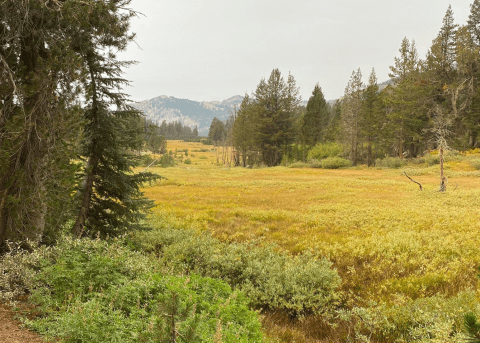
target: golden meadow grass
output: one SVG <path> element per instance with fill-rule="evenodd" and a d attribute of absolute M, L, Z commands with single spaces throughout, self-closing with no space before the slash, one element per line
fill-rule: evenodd
<path fill-rule="evenodd" d="M 151 168 L 169 179 L 145 188 L 146 195 L 155 201 L 156 206 L 151 217 L 152 222 L 163 221 L 179 227 L 190 227 L 213 231 L 220 239 L 242 241 L 262 237 L 293 253 L 297 253 L 310 248 L 333 261 L 343 280 L 343 289 L 352 298 L 372 299 L 394 302 L 403 297 L 417 298 L 440 294 L 451 295 L 476 286 L 480 252 L 480 180 L 478 172 L 465 161 L 458 161 L 447 164 L 448 192 L 438 193 L 438 166 L 389 170 L 367 168 L 332 170 L 304 168 L 300 169 L 282 167 L 253 169 L 217 166 L 214 151 L 194 152 L 213 148 L 200 143 L 168 142 L 168 150 L 188 149 L 192 164 L 180 164 L 172 168 Z M 423 193 L 402 174 L 404 170 L 424 185 Z"/>

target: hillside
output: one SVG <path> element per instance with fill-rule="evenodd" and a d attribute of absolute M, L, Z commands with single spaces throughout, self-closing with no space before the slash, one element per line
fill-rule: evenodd
<path fill-rule="evenodd" d="M 133 106 L 144 113 L 151 120 L 160 124 L 164 120 L 168 123 L 170 122 L 179 121 L 183 124 L 193 128 L 197 125 L 200 135 L 207 135 L 211 123 L 214 117 L 216 117 L 221 120 L 226 120 L 231 114 L 236 105 L 238 108 L 244 97 L 237 95 L 222 101 L 207 101 L 201 102 L 185 99 L 180 99 L 169 96 L 161 96 L 134 104 Z"/>

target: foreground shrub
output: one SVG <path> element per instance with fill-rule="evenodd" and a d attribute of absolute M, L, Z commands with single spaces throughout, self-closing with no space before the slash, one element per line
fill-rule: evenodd
<path fill-rule="evenodd" d="M 333 157 L 337 157 L 342 153 L 344 149 L 342 145 L 333 142 L 330 142 L 326 143 L 320 143 L 316 145 L 311 149 L 310 150 L 307 155 L 309 160 L 312 159 L 321 160 L 327 158 Z"/>
<path fill-rule="evenodd" d="M 215 339 L 224 342 L 261 342 L 260 325 L 256 314 L 248 309 L 243 293 L 235 292 L 223 281 L 192 275 L 185 277 L 168 276 L 160 273 L 152 267 L 149 259 L 122 246 L 120 241 L 111 242 L 67 239 L 52 249 L 39 249 L 50 253 L 33 253 L 41 258 L 32 260 L 27 252 L 3 258 L 10 265 L 9 259 L 13 258 L 22 265 L 32 286 L 30 300 L 40 307 L 35 308 L 42 318 L 35 320 L 26 320 L 27 326 L 49 337 L 57 337 L 67 342 L 171 342 L 176 334 L 176 342 L 211 342 Z"/>
<path fill-rule="evenodd" d="M 364 341 L 369 337 L 375 339 L 372 341 L 391 342 L 442 342 L 449 343 L 464 342 L 466 337 L 464 325 L 464 313 L 480 313 L 480 308 L 474 292 L 464 292 L 450 298 L 445 298 L 441 296 L 435 296 L 413 300 L 405 299 L 395 306 L 382 304 L 378 305 L 373 304 L 367 308 L 355 308 L 342 318 L 355 324 L 355 340 Z"/>
<path fill-rule="evenodd" d="M 278 309 L 283 310 L 292 315 L 302 315 L 312 313 L 318 314 L 327 312 L 335 305 L 338 295 L 336 291 L 340 284 L 340 279 L 336 271 L 331 269 L 332 263 L 325 259 L 318 259 L 311 253 L 306 253 L 295 257 L 284 253 L 276 252 L 274 246 L 259 246 L 254 243 L 223 243 L 206 233 L 198 234 L 191 230 L 173 229 L 164 228 L 140 235 L 140 244 L 147 250 L 156 251 L 160 263 L 169 268 L 174 268 L 175 273 L 197 273 L 201 275 L 223 279 L 233 287 L 244 292 L 251 301 L 253 305 L 259 308 Z"/>

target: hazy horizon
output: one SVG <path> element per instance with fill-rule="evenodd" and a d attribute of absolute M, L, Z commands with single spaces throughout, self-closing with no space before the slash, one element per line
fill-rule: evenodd
<path fill-rule="evenodd" d="M 322 88 L 326 99 L 331 100 L 341 97 L 352 72 L 361 68 L 365 83 L 374 67 L 380 83 L 388 80 L 389 67 L 393 62 L 403 38 L 415 39 L 420 58 L 424 57 L 442 25 L 442 21 L 450 1 L 435 0 L 393 2 L 376 0 L 358 1 L 349 0 L 331 1 L 261 1 L 247 0 L 241 3 L 218 0 L 197 1 L 189 0 L 180 0 L 173 2 L 162 0 L 133 0 L 130 6 L 137 11 L 146 15 L 132 20 L 132 31 L 137 33 L 136 44 L 130 44 L 128 50 L 120 55 L 120 59 L 135 60 L 140 63 L 127 69 L 125 76 L 133 85 L 125 89 L 134 101 L 141 101 L 163 95 L 198 101 L 221 101 L 236 95 L 243 95 L 254 91 L 261 78 L 268 78 L 272 69 L 279 68 L 285 79 L 290 71 L 300 88 L 302 99 L 307 101 L 317 81 Z M 473 0 L 458 0 L 452 6 L 456 23 L 462 25 L 466 23 Z"/>

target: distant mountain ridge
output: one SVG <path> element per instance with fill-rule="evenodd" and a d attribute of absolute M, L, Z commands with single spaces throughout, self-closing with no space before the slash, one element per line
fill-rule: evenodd
<path fill-rule="evenodd" d="M 204 101 L 202 102 L 162 95 L 158 97 L 133 104 L 133 107 L 143 112 L 147 118 L 160 125 L 164 120 L 168 123 L 178 121 L 185 125 L 193 128 L 197 125 L 200 136 L 207 136 L 213 118 L 216 117 L 223 121 L 228 119 L 235 107 L 239 107 L 244 97 L 239 95 L 234 96 L 222 101 Z"/>

